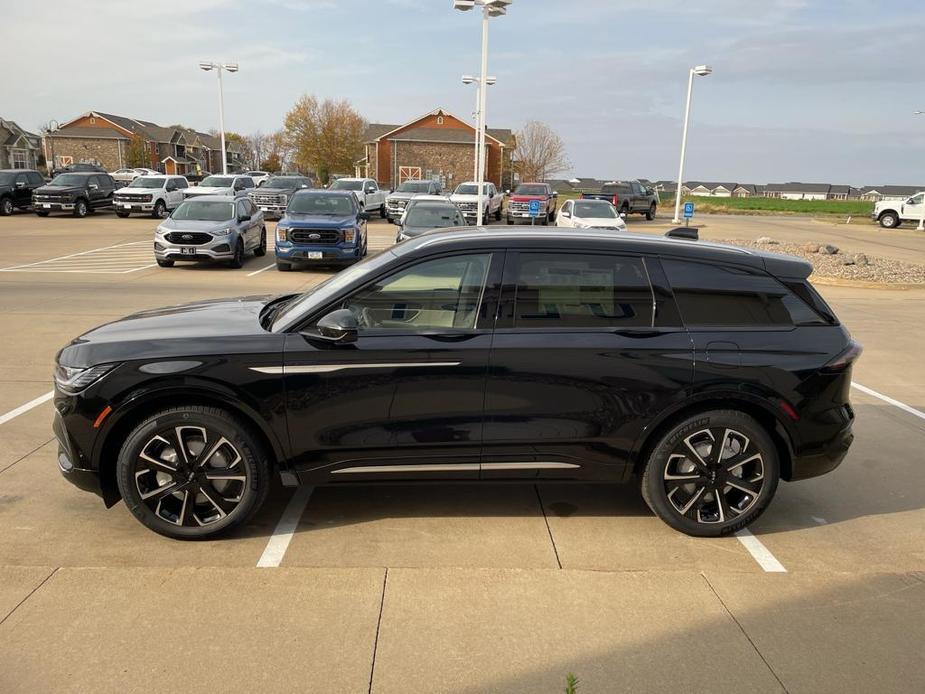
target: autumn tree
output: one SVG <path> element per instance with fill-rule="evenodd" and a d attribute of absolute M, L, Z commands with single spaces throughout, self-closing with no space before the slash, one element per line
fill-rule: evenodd
<path fill-rule="evenodd" d="M 293 152 L 294 162 L 304 171 L 314 171 L 322 183 L 327 183 L 331 174 L 352 172 L 356 161 L 362 156 L 366 122 L 353 108 L 348 101 L 326 99 L 322 101 L 311 95 L 303 95 L 286 115 L 284 128 Z"/>
<path fill-rule="evenodd" d="M 125 164 L 129 167 L 147 167 L 149 165 L 146 141 L 142 135 L 136 133 L 131 136 L 126 147 L 125 156 Z"/>
<path fill-rule="evenodd" d="M 571 165 L 566 155 L 564 143 L 557 133 L 547 124 L 537 121 L 528 121 L 523 128 L 515 134 L 514 165 L 515 170 L 523 181 L 544 181 L 553 174 L 568 169 Z"/>

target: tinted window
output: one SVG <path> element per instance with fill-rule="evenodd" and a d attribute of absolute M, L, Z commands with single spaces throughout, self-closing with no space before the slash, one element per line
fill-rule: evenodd
<path fill-rule="evenodd" d="M 807 304 L 774 278 L 766 274 L 733 267 L 664 259 L 662 263 L 671 285 L 683 320 L 688 327 L 785 327 L 804 324 L 824 324 L 823 320 Z"/>
<path fill-rule="evenodd" d="M 359 180 L 338 179 L 330 185 L 330 190 L 342 190 L 359 191 L 363 189 L 363 182 Z"/>
<path fill-rule="evenodd" d="M 615 209 L 612 204 L 606 201 L 599 201 L 591 200 L 587 201 L 581 200 L 574 203 L 575 212 L 575 216 L 582 218 L 611 218 L 615 219 L 618 216 Z"/>
<path fill-rule="evenodd" d="M 514 327 L 565 328 L 647 327 L 652 326 L 652 311 L 653 295 L 642 259 L 613 256 L 598 256 L 574 254 L 521 254 L 517 276 L 514 316 Z"/>
<path fill-rule="evenodd" d="M 226 221 L 234 218 L 234 203 L 219 201 L 187 200 L 177 207 L 171 216 L 172 219 L 182 221 L 186 220 L 207 221 Z"/>
<path fill-rule="evenodd" d="M 403 222 L 405 226 L 414 227 L 446 227 L 465 226 L 466 222 L 455 205 L 425 204 L 416 204 L 408 211 Z"/>
<path fill-rule="evenodd" d="M 37 172 L 30 172 L 29 176 L 31 183 L 39 185 L 43 184 L 44 180 L 41 174 Z"/>
<path fill-rule="evenodd" d="M 517 195 L 531 195 L 542 196 L 547 195 L 548 191 L 547 187 L 545 185 L 531 184 L 521 184 L 515 189 L 514 194 Z"/>
<path fill-rule="evenodd" d="M 397 190 L 397 192 L 419 193 L 426 193 L 431 192 L 433 188 L 430 182 L 414 181 L 406 181 L 401 184 Z"/>
<path fill-rule="evenodd" d="M 483 289 L 491 257 L 489 253 L 448 257 L 422 262 L 388 277 L 362 290 L 346 301 L 344 305 L 355 314 L 361 328 L 404 330 L 410 329 L 414 331 L 446 328 L 471 329 L 475 327 Z"/>
<path fill-rule="evenodd" d="M 601 190 L 601 194 L 611 195 L 615 194 L 624 196 L 631 194 L 631 187 L 627 184 L 613 184 L 603 186 Z"/>
<path fill-rule="evenodd" d="M 356 207 L 355 198 L 351 195 L 336 195 L 304 193 L 300 193 L 293 196 L 287 209 L 287 213 L 298 213 L 318 215 L 343 216 L 348 216 L 356 213 Z"/>

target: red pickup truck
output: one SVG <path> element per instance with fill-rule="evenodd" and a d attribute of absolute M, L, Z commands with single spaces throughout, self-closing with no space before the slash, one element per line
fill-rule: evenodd
<path fill-rule="evenodd" d="M 540 200 L 540 213 L 536 220 L 537 224 L 549 224 L 555 221 L 557 210 L 557 201 L 558 193 L 553 190 L 549 184 L 543 183 L 528 182 L 519 184 L 510 196 L 507 212 L 507 224 L 512 225 L 521 221 L 531 222 L 532 218 L 529 211 L 530 201 L 535 200 Z"/>

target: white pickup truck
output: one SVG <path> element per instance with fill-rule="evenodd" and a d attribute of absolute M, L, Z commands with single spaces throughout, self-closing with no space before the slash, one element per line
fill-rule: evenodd
<path fill-rule="evenodd" d="M 382 219 L 387 218 L 386 200 L 388 192 L 380 189 L 377 182 L 370 178 L 342 178 L 335 180 L 328 188 L 332 190 L 350 190 L 356 195 L 361 210 L 368 212 L 378 212 Z"/>
<path fill-rule="evenodd" d="M 477 219 L 478 205 L 478 182 L 465 182 L 459 184 L 450 198 L 460 209 L 467 221 Z M 498 191 L 493 183 L 485 182 L 483 190 L 483 219 L 486 224 L 493 215 L 496 221 L 501 219 L 504 195 Z"/>
<path fill-rule="evenodd" d="M 914 222 L 918 223 L 922 218 L 923 210 L 923 198 L 925 198 L 925 192 L 920 192 L 904 200 L 889 200 L 876 203 L 871 216 L 873 220 L 878 222 L 883 228 L 897 228 L 904 221 Z"/>

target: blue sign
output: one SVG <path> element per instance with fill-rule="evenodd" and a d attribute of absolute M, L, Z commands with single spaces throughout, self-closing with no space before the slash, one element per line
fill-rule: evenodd
<path fill-rule="evenodd" d="M 684 207 L 683 216 L 688 219 L 694 217 L 694 202 L 685 202 Z"/>
<path fill-rule="evenodd" d="M 540 200 L 530 200 L 529 203 L 529 215 L 534 218 L 539 216 L 540 214 L 541 203 Z"/>

